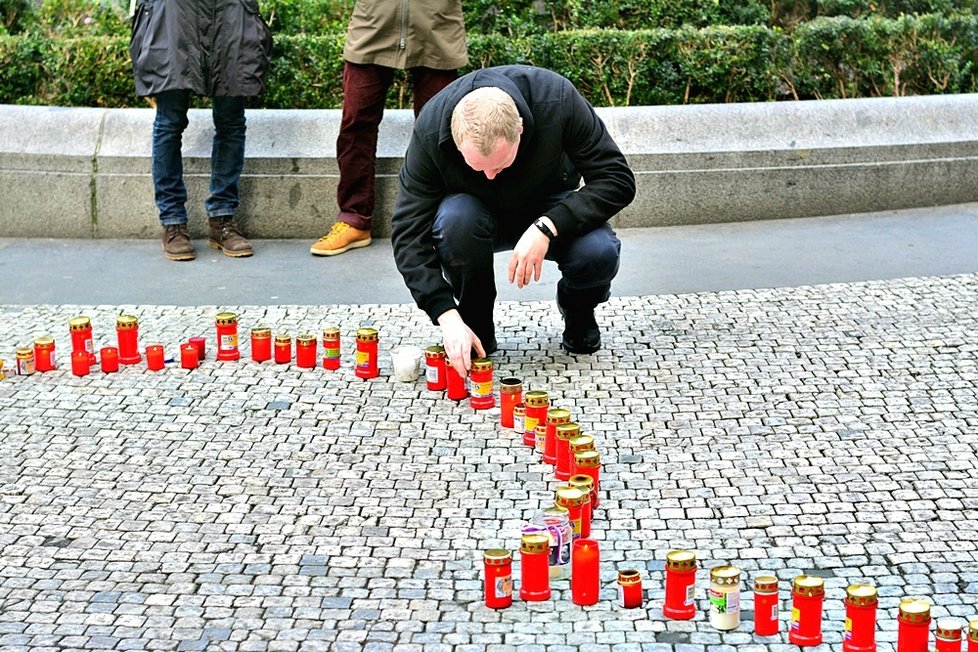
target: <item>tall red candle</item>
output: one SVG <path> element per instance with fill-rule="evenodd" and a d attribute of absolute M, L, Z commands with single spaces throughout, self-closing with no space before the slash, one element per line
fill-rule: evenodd
<path fill-rule="evenodd" d="M 164 346 L 157 344 L 146 346 L 146 354 L 147 368 L 150 370 L 157 371 L 164 368 Z"/>
<path fill-rule="evenodd" d="M 336 370 L 340 368 L 341 362 L 341 353 L 340 330 L 336 327 L 327 327 L 323 329 L 322 339 L 323 357 L 323 368 L 329 370 Z"/>
<path fill-rule="evenodd" d="M 549 581 L 549 537 L 542 534 L 526 534 L 521 537 L 521 577 L 520 598 L 525 601 L 541 601 L 549 599 L 551 592 Z"/>
<path fill-rule="evenodd" d="M 571 415 L 568 410 L 560 408 L 552 408 L 547 410 L 545 440 L 542 450 L 543 461 L 552 465 L 557 465 L 557 460 L 556 453 L 557 449 L 556 434 L 556 426 L 571 422 Z M 538 444 L 538 449 L 542 448 Z"/>
<path fill-rule="evenodd" d="M 962 623 L 956 619 L 952 618 L 942 618 L 937 621 L 935 629 L 936 652 L 961 652 L 962 648 Z"/>
<path fill-rule="evenodd" d="M 493 392 L 493 361 L 488 358 L 481 358 L 472 361 L 470 377 L 470 406 L 477 410 L 494 408 L 495 404 L 495 398 Z"/>
<path fill-rule="evenodd" d="M 138 347 L 138 321 L 137 317 L 130 315 L 121 315 L 117 317 L 116 324 L 118 343 L 118 354 L 119 362 L 127 365 L 139 363 L 142 359 Z"/>
<path fill-rule="evenodd" d="M 816 646 L 822 643 L 822 617 L 824 594 L 824 580 L 819 577 L 801 575 L 794 580 L 792 592 L 792 603 L 791 622 L 789 632 L 789 641 L 800 646 Z"/>
<path fill-rule="evenodd" d="M 55 348 L 55 341 L 53 337 L 47 336 L 35 338 L 34 345 L 35 369 L 39 372 L 46 372 L 54 370 L 57 366 Z"/>
<path fill-rule="evenodd" d="M 197 368 L 199 364 L 198 355 L 198 348 L 192 343 L 188 342 L 180 345 L 180 352 L 181 368 L 188 369 L 193 369 Z"/>
<path fill-rule="evenodd" d="M 566 422 L 560 424 L 555 427 L 555 456 L 556 460 L 555 475 L 558 480 L 566 480 L 572 475 L 569 440 L 580 435 L 580 427 L 577 423 L 571 422 Z"/>
<path fill-rule="evenodd" d="M 468 391 L 465 377 L 461 376 L 452 365 L 450 360 L 446 360 L 446 395 L 449 400 L 460 401 L 468 396 Z"/>
<path fill-rule="evenodd" d="M 81 351 L 85 351 L 89 359 L 89 366 L 96 364 L 97 360 L 94 351 L 91 320 L 85 316 L 79 316 L 69 320 L 69 327 L 72 345 L 72 352 Z"/>
<path fill-rule="evenodd" d="M 76 350 L 71 353 L 71 367 L 73 375 L 81 377 L 90 374 L 90 364 L 88 351 L 82 349 L 80 350 Z"/>
<path fill-rule="evenodd" d="M 233 361 L 240 359 L 240 352 L 238 346 L 237 319 L 237 315 L 230 312 L 223 312 L 216 315 L 217 347 L 216 359 L 226 361 Z"/>
<path fill-rule="evenodd" d="M 910 598 L 900 602 L 898 615 L 897 652 L 928 652 L 929 631 L 931 619 L 930 612 L 930 605 L 926 600 Z"/>
<path fill-rule="evenodd" d="M 876 652 L 877 647 L 875 637 L 878 597 L 877 590 L 873 586 L 866 584 L 854 584 L 847 587 L 846 596 L 844 601 L 846 614 L 845 629 L 842 647 L 843 652 Z"/>
<path fill-rule="evenodd" d="M 301 368 L 315 368 L 317 361 L 317 343 L 316 336 L 312 333 L 304 333 L 297 336 L 296 341 L 296 365 Z"/>
<path fill-rule="evenodd" d="M 523 443 L 528 446 L 535 447 L 535 429 L 538 424 L 545 423 L 546 414 L 549 404 L 549 394 L 544 391 L 535 390 L 524 393 L 524 405 L 525 409 Z"/>
<path fill-rule="evenodd" d="M 443 345 L 433 345 L 425 348 L 425 356 L 426 386 L 429 391 L 440 391 L 446 389 L 447 381 L 446 356 Z"/>
<path fill-rule="evenodd" d="M 696 612 L 695 597 L 695 577 L 697 568 L 695 552 L 685 550 L 674 550 L 667 554 L 665 578 L 665 598 L 663 608 L 663 615 L 668 618 L 676 620 L 688 620 L 694 617 Z"/>
<path fill-rule="evenodd" d="M 600 554 L 598 541 L 587 538 L 582 538 L 574 541 L 572 545 L 571 576 L 571 584 L 572 600 L 575 604 L 583 606 L 592 605 L 597 602 L 599 591 L 599 560 Z"/>
<path fill-rule="evenodd" d="M 978 619 L 969 621 L 968 640 L 967 652 L 978 652 Z"/>
<path fill-rule="evenodd" d="M 580 490 L 573 487 L 562 487 L 556 490 L 555 504 L 568 510 L 569 514 L 569 518 L 572 528 L 572 538 L 577 539 L 582 537 L 582 533 L 583 525 L 582 521 L 585 504 L 585 496 Z"/>
<path fill-rule="evenodd" d="M 618 575 L 619 597 L 619 606 L 628 609 L 641 607 L 643 603 L 642 578 L 640 571 L 633 569 L 624 569 L 619 571 Z"/>
<path fill-rule="evenodd" d="M 508 608 L 512 603 L 512 572 L 511 568 L 512 556 L 508 550 L 498 549 L 491 549 L 484 552 L 484 581 L 485 603 L 487 607 L 494 609 Z"/>
<path fill-rule="evenodd" d="M 377 329 L 365 327 L 357 330 L 356 335 L 355 375 L 365 380 L 379 376 L 378 361 L 378 347 L 379 335 Z"/>
<path fill-rule="evenodd" d="M 522 399 L 522 382 L 519 378 L 511 377 L 501 378 L 499 389 L 501 409 L 500 416 L 501 427 L 510 429 L 514 428 L 514 409 L 517 404 L 521 403 Z"/>
<path fill-rule="evenodd" d="M 591 497 L 591 505 L 592 511 L 598 508 L 599 504 L 600 473 L 601 465 L 600 453 L 595 450 L 588 450 L 575 454 L 574 470 L 574 474 L 583 474 L 588 475 L 594 479 L 593 490 Z"/>
<path fill-rule="evenodd" d="M 272 333 L 270 328 L 266 327 L 256 327 L 251 329 L 251 352 L 252 360 L 256 362 L 262 362 L 272 359 Z"/>
<path fill-rule="evenodd" d="M 276 335 L 274 339 L 274 362 L 278 364 L 286 364 L 292 361 L 292 339 L 290 335 L 285 334 L 283 335 Z"/>
<path fill-rule="evenodd" d="M 779 601 L 778 579 L 774 576 L 757 576 L 754 581 L 754 633 L 759 636 L 772 636 L 778 633 L 779 627 L 778 613 Z"/>
<path fill-rule="evenodd" d="M 117 372 L 119 368 L 119 356 L 118 349 L 115 347 L 108 346 L 100 348 L 100 362 L 103 373 L 108 373 Z"/>

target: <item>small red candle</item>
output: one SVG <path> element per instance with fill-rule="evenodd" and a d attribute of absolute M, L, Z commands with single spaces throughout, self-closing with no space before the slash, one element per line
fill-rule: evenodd
<path fill-rule="evenodd" d="M 73 351 L 71 355 L 71 368 L 74 375 L 79 377 L 88 375 L 90 372 L 90 364 L 88 351 L 82 349 Z"/>
<path fill-rule="evenodd" d="M 218 360 L 231 361 L 240 359 L 240 352 L 238 346 L 237 315 L 230 312 L 223 312 L 216 315 L 217 347 L 216 357 Z"/>
<path fill-rule="evenodd" d="M 439 345 L 433 345 L 426 348 L 424 353 L 425 357 L 426 386 L 429 391 L 438 391 L 445 390 L 447 383 L 446 354 L 443 346 Z"/>
<path fill-rule="evenodd" d="M 952 618 L 942 618 L 937 621 L 935 630 L 936 652 L 961 652 L 962 646 L 962 623 L 956 619 Z"/>
<path fill-rule="evenodd" d="M 696 614 L 695 595 L 696 556 L 693 551 L 675 550 L 667 553 L 665 580 L 665 598 L 663 608 L 663 615 L 668 618 L 676 620 L 689 620 Z"/>
<path fill-rule="evenodd" d="M 484 552 L 484 573 L 485 603 L 487 607 L 494 609 L 508 608 L 512 603 L 512 572 L 511 567 L 512 557 L 509 551 L 500 549 L 492 549 Z"/>
<path fill-rule="evenodd" d="M 779 626 L 778 613 L 779 602 L 778 579 L 774 576 L 759 576 L 754 579 L 754 633 L 759 636 L 771 636 L 778 633 Z"/>
<path fill-rule="evenodd" d="M 316 368 L 317 354 L 316 348 L 317 346 L 316 336 L 312 333 L 305 333 L 297 336 L 296 341 L 296 363 L 299 368 Z"/>
<path fill-rule="evenodd" d="M 545 447 L 547 427 L 545 423 L 539 423 L 534 430 L 534 446 L 536 451 L 542 455 Z"/>
<path fill-rule="evenodd" d="M 525 601 L 541 601 L 549 599 L 551 592 L 549 581 L 549 536 L 542 534 L 526 534 L 521 536 L 521 577 L 520 598 Z"/>
<path fill-rule="evenodd" d="M 157 344 L 146 346 L 146 353 L 147 369 L 155 371 L 160 370 L 164 368 L 164 346 Z"/>
<path fill-rule="evenodd" d="M 842 647 L 843 652 L 876 652 L 877 647 L 875 639 L 876 621 L 876 615 L 878 604 L 878 596 L 876 588 L 867 584 L 854 584 L 847 588 L 845 602 L 846 619 L 845 624 L 845 630 Z"/>
<path fill-rule="evenodd" d="M 193 369 L 197 368 L 199 363 L 198 358 L 199 353 L 197 347 L 192 342 L 188 342 L 180 345 L 180 350 L 181 368 L 188 369 Z"/>
<path fill-rule="evenodd" d="M 527 392 L 524 397 L 524 405 L 525 409 L 523 443 L 528 446 L 535 447 L 535 429 L 538 424 L 545 423 L 546 413 L 549 406 L 549 396 L 547 392 L 534 390 Z"/>
<path fill-rule="evenodd" d="M 120 363 L 128 365 L 138 363 L 143 359 L 138 349 L 138 320 L 135 316 L 129 315 L 121 315 L 117 317 L 116 326 L 118 341 L 118 358 Z"/>
<path fill-rule="evenodd" d="M 928 652 L 929 630 L 931 620 L 930 611 L 930 605 L 926 600 L 909 598 L 900 602 L 898 615 L 897 652 Z"/>
<path fill-rule="evenodd" d="M 969 622 L 968 641 L 967 652 L 978 652 L 978 618 Z"/>
<path fill-rule="evenodd" d="M 101 348 L 99 357 L 102 371 L 105 373 L 117 372 L 119 368 L 119 357 L 118 348 L 109 346 Z"/>
<path fill-rule="evenodd" d="M 377 350 L 378 350 L 379 335 L 377 329 L 364 327 L 357 330 L 356 335 L 356 350 L 355 375 L 360 378 L 365 379 L 373 378 L 379 375 Z"/>
<path fill-rule="evenodd" d="M 55 349 L 55 339 L 49 336 L 35 338 L 34 344 L 35 366 L 36 371 L 41 372 L 47 372 L 57 368 Z"/>
<path fill-rule="evenodd" d="M 197 352 L 198 363 L 204 361 L 206 352 L 206 338 L 198 336 L 188 338 L 188 343 L 192 344 L 195 348 Z"/>
<path fill-rule="evenodd" d="M 446 394 L 447 398 L 454 401 L 460 401 L 468 396 L 468 391 L 466 385 L 466 379 L 458 373 L 449 360 L 446 360 L 446 385 L 447 389 Z"/>
<path fill-rule="evenodd" d="M 495 399 L 493 391 L 493 361 L 488 358 L 481 358 L 472 361 L 470 377 L 470 407 L 475 410 L 488 409 L 495 407 Z"/>
<path fill-rule="evenodd" d="M 516 435 L 523 437 L 525 442 L 525 407 L 522 402 L 518 402 L 513 408 L 513 430 Z"/>
<path fill-rule="evenodd" d="M 789 641 L 800 646 L 816 646 L 822 643 L 822 615 L 824 595 L 824 580 L 818 577 L 802 575 L 796 578 L 793 584 L 791 622 L 789 632 Z"/>
<path fill-rule="evenodd" d="M 521 403 L 522 399 L 522 382 L 519 378 L 511 377 L 501 378 L 499 388 L 501 408 L 500 417 L 501 427 L 510 429 L 514 429 L 514 409 L 517 404 Z"/>
<path fill-rule="evenodd" d="M 290 335 L 275 335 L 274 350 L 274 362 L 280 364 L 286 364 L 292 361 L 292 340 Z"/>
<path fill-rule="evenodd" d="M 568 410 L 560 408 L 548 409 L 545 423 L 546 427 L 545 436 L 545 441 L 542 447 L 538 446 L 538 450 L 542 450 L 542 457 L 543 461 L 552 465 L 556 465 L 557 461 L 556 454 L 557 449 L 556 432 L 556 426 L 571 422 L 571 415 Z"/>
<path fill-rule="evenodd" d="M 634 569 L 619 570 L 618 576 L 619 596 L 619 606 L 628 609 L 642 607 L 643 601 L 642 578 L 640 572 Z"/>
<path fill-rule="evenodd" d="M 340 368 L 341 360 L 341 353 L 340 332 L 339 328 L 333 327 L 327 327 L 323 329 L 322 339 L 323 357 L 323 368 L 329 370 L 336 370 Z"/>
<path fill-rule="evenodd" d="M 593 491 L 591 497 L 591 505 L 592 511 L 599 507 L 600 474 L 601 464 L 600 453 L 595 450 L 587 450 L 576 454 L 575 453 L 574 474 L 582 474 L 590 476 L 594 480 Z"/>
<path fill-rule="evenodd" d="M 591 497 L 593 494 L 593 478 L 585 474 L 571 475 L 568 481 L 568 486 L 574 487 L 581 491 L 585 498 L 584 507 L 582 510 L 582 537 L 590 537 L 591 523 L 593 519 L 593 508 L 591 502 Z M 585 525 L 585 519 L 587 524 Z"/>
<path fill-rule="evenodd" d="M 582 529 L 583 525 L 582 521 L 585 504 L 585 496 L 579 489 L 572 487 L 562 487 L 556 490 L 555 504 L 568 510 L 569 520 L 572 527 L 572 539 L 579 539 L 582 535 Z"/>
<path fill-rule="evenodd" d="M 70 319 L 69 326 L 72 344 L 72 352 L 79 351 L 84 351 L 88 354 L 89 360 L 89 366 L 96 364 L 96 357 L 94 353 L 94 347 L 92 335 L 92 327 L 90 318 L 84 316 L 81 316 Z"/>
<path fill-rule="evenodd" d="M 572 603 L 583 606 L 592 605 L 597 602 L 599 591 L 599 558 L 600 554 L 598 541 L 592 539 L 582 538 L 574 541 L 572 545 L 571 576 Z"/>
<path fill-rule="evenodd" d="M 572 475 L 571 468 L 571 461 L 569 447 L 569 440 L 580 435 L 580 427 L 577 423 L 569 422 L 565 422 L 555 427 L 555 438 L 556 442 L 555 454 L 556 460 L 555 475 L 558 480 L 566 480 Z"/>
<path fill-rule="evenodd" d="M 256 327 L 251 329 L 251 352 L 252 360 L 256 362 L 263 362 L 272 359 L 272 338 L 271 329 L 267 327 Z"/>

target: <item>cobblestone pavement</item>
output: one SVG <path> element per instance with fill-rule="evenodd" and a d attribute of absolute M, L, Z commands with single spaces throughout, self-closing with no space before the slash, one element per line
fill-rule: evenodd
<path fill-rule="evenodd" d="M 906 596 L 929 598 L 934 616 L 968 620 L 978 615 L 978 323 L 978 275 L 949 277 L 610 300 L 600 313 L 607 348 L 593 356 L 571 357 L 558 352 L 559 317 L 551 302 L 501 304 L 496 377 L 519 376 L 528 389 L 544 389 L 597 439 L 604 458 L 602 503 L 593 529 L 602 549 L 601 600 L 591 608 L 573 606 L 566 580 L 556 581 L 553 599 L 492 612 L 483 605 L 481 551 L 498 546 L 516 551 L 521 523 L 550 501 L 557 481 L 535 453 L 497 425 L 498 410 L 477 412 L 426 390 L 423 384 L 390 380 L 388 350 L 398 343 L 433 344 L 438 332 L 412 305 L 317 307 L 5 306 L 0 351 L 11 367 L 13 347 L 47 332 L 57 337 L 62 370 L 0 381 L 0 647 L 4 650 L 542 650 L 796 651 L 785 636 L 791 579 L 804 572 L 826 578 L 823 649 L 839 650 L 844 626 L 843 590 L 851 581 L 868 580 L 880 588 L 879 650 L 895 649 L 897 603 Z M 220 308 L 238 311 L 242 334 L 260 322 L 293 334 L 336 323 L 342 329 L 348 363 L 354 328 L 370 322 L 381 330 L 381 377 L 360 381 L 348 365 L 336 372 L 267 363 L 208 361 L 198 370 L 129 368 L 77 378 L 66 369 L 67 319 L 80 313 L 93 317 L 96 345 L 114 344 L 114 315 L 125 311 L 140 316 L 140 344 L 163 342 L 169 351 L 189 336 L 206 334 L 213 354 L 213 318 Z M 699 557 L 696 619 L 667 622 L 661 615 L 664 555 L 674 548 L 693 548 Z M 705 591 L 709 567 L 730 562 L 744 569 L 744 623 L 734 632 L 721 634 L 709 626 Z M 781 635 L 764 639 L 752 635 L 749 580 L 763 570 L 781 578 Z M 647 594 L 646 609 L 626 610 L 617 607 L 616 569 L 642 568 Z"/>

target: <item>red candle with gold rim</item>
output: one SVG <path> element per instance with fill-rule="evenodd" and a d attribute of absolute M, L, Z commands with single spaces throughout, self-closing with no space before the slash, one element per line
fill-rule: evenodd
<path fill-rule="evenodd" d="M 585 606 L 594 604 L 598 601 L 599 586 L 600 551 L 598 542 L 592 539 L 582 538 L 573 542 L 572 547 L 571 574 L 571 584 L 572 600 L 574 604 Z"/>
<path fill-rule="evenodd" d="M 759 636 L 772 636 L 778 633 L 779 627 L 779 616 L 778 612 L 779 598 L 778 579 L 774 576 L 759 576 L 754 579 L 754 633 Z"/>
<path fill-rule="evenodd" d="M 566 422 L 555 426 L 555 454 L 556 460 L 555 475 L 558 480 L 567 480 L 572 474 L 569 444 L 569 440 L 580 435 L 580 427 L 577 423 L 571 422 Z"/>
<path fill-rule="evenodd" d="M 35 338 L 34 345 L 35 369 L 39 372 L 46 372 L 54 370 L 57 366 L 55 348 L 55 341 L 53 337 L 47 336 Z"/>
<path fill-rule="evenodd" d="M 586 450 L 575 455 L 574 466 L 574 474 L 582 474 L 590 476 L 594 480 L 593 491 L 591 497 L 591 506 L 593 511 L 599 507 L 600 476 L 601 462 L 599 451 L 593 450 Z"/>
<path fill-rule="evenodd" d="M 967 652 L 978 652 L 978 619 L 969 621 L 968 640 Z"/>
<path fill-rule="evenodd" d="M 118 358 L 120 363 L 128 365 L 138 363 L 143 359 L 138 349 L 138 320 L 135 316 L 129 315 L 121 315 L 117 317 L 116 326 L 118 341 Z"/>
<path fill-rule="evenodd" d="M 639 570 L 633 569 L 624 569 L 619 571 L 618 575 L 619 597 L 619 606 L 627 609 L 638 608 L 642 606 L 643 602 L 642 577 Z"/>
<path fill-rule="evenodd" d="M 357 330 L 356 334 L 355 375 L 365 380 L 379 376 L 378 359 L 378 349 L 379 335 L 376 329 L 368 327 L 364 327 Z"/>
<path fill-rule="evenodd" d="M 297 336 L 296 341 L 296 365 L 301 368 L 315 368 L 317 361 L 317 343 L 316 336 L 312 333 L 304 333 Z"/>
<path fill-rule="evenodd" d="M 286 364 L 291 362 L 292 358 L 292 340 L 290 335 L 276 335 L 274 341 L 274 361 L 278 364 Z"/>
<path fill-rule="evenodd" d="M 557 465 L 557 453 L 556 430 L 557 426 L 571 421 L 571 415 L 568 410 L 560 408 L 552 408 L 547 410 L 545 442 L 542 451 L 543 461 L 553 465 Z"/>
<path fill-rule="evenodd" d="M 433 345 L 426 348 L 424 353 L 425 357 L 426 386 L 429 391 L 441 391 L 446 389 L 447 383 L 446 354 L 443 345 Z"/>
<path fill-rule="evenodd" d="M 521 559 L 521 577 L 520 598 L 525 601 L 541 601 L 549 599 L 551 592 L 549 581 L 549 537 L 541 534 L 527 534 L 522 536 L 520 549 Z"/>
<path fill-rule="evenodd" d="M 492 360 L 488 358 L 480 358 L 472 361 L 470 376 L 470 407 L 477 410 L 494 408 L 495 404 L 495 398 L 493 392 L 493 382 L 494 368 Z"/>
<path fill-rule="evenodd" d="M 270 328 L 266 327 L 256 327 L 251 329 L 251 356 L 253 361 L 258 362 L 262 362 L 272 359 L 272 333 Z"/>
<path fill-rule="evenodd" d="M 79 351 L 85 351 L 89 359 L 89 366 L 96 364 L 97 361 L 94 352 L 94 347 L 92 333 L 93 332 L 90 318 L 84 316 L 80 316 L 71 319 L 69 322 L 69 327 L 72 345 L 72 353 Z"/>
<path fill-rule="evenodd" d="M 577 539 L 581 537 L 583 525 L 582 521 L 585 504 L 585 496 L 579 489 L 572 487 L 563 487 L 556 490 L 555 505 L 566 508 L 569 513 L 569 518 L 572 528 L 572 538 Z"/>
<path fill-rule="evenodd" d="M 508 550 L 498 549 L 491 549 L 484 552 L 484 575 L 485 603 L 487 607 L 494 609 L 508 608 L 512 603 L 512 556 Z"/>
<path fill-rule="evenodd" d="M 323 329 L 322 339 L 323 357 L 323 368 L 329 370 L 336 370 L 340 368 L 341 362 L 341 353 L 340 330 L 336 327 L 327 327 Z"/>
<path fill-rule="evenodd" d="M 544 391 L 534 390 L 525 393 L 523 402 L 525 411 L 524 420 L 524 426 L 523 443 L 528 446 L 535 447 L 536 440 L 535 433 L 536 426 L 541 423 L 545 423 L 546 413 L 549 406 L 549 394 Z"/>
<path fill-rule="evenodd" d="M 581 491 L 585 498 L 584 508 L 582 510 L 582 536 L 586 537 L 590 537 L 590 525 L 593 518 L 593 507 L 591 503 L 591 497 L 593 494 L 593 478 L 585 474 L 577 474 L 571 476 L 568 480 L 568 486 L 574 487 Z M 585 518 L 588 525 L 585 526 Z"/>
<path fill-rule="evenodd" d="M 674 550 L 667 553 L 665 579 L 665 598 L 663 608 L 663 615 L 673 620 L 689 620 L 696 614 L 695 595 L 696 556 L 694 552 L 683 550 Z"/>
<path fill-rule="evenodd" d="M 936 652 L 961 652 L 962 646 L 962 624 L 959 620 L 952 618 L 943 618 L 936 621 L 935 632 Z"/>
<path fill-rule="evenodd" d="M 230 312 L 223 312 L 216 315 L 217 348 L 216 359 L 224 361 L 233 361 L 240 359 L 240 352 L 238 346 L 237 315 Z"/>
<path fill-rule="evenodd" d="M 824 580 L 819 577 L 803 575 L 796 578 L 793 583 L 791 620 L 789 632 L 789 641 L 800 646 L 816 646 L 822 643 L 822 615 L 824 596 Z"/>
<path fill-rule="evenodd" d="M 875 637 L 878 597 L 877 590 L 869 584 L 854 584 L 847 587 L 846 596 L 844 602 L 846 615 L 844 636 L 842 646 L 843 652 L 875 652 L 877 648 Z"/>
<path fill-rule="evenodd" d="M 502 427 L 511 429 L 514 428 L 514 409 L 517 404 L 521 403 L 522 399 L 522 382 L 519 378 L 511 377 L 501 378 L 499 388 L 501 408 L 500 418 Z"/>
<path fill-rule="evenodd" d="M 897 619 L 898 623 L 897 640 L 897 652 L 928 652 L 929 630 L 931 620 L 930 611 L 930 605 L 926 600 L 910 598 L 900 602 Z"/>

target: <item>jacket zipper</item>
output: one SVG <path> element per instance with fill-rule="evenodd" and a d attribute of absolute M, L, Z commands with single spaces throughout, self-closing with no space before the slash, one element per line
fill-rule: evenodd
<path fill-rule="evenodd" d="M 406 36 L 408 20 L 408 0 L 402 0 L 401 23 L 399 46 L 400 50 L 406 50 Z"/>

